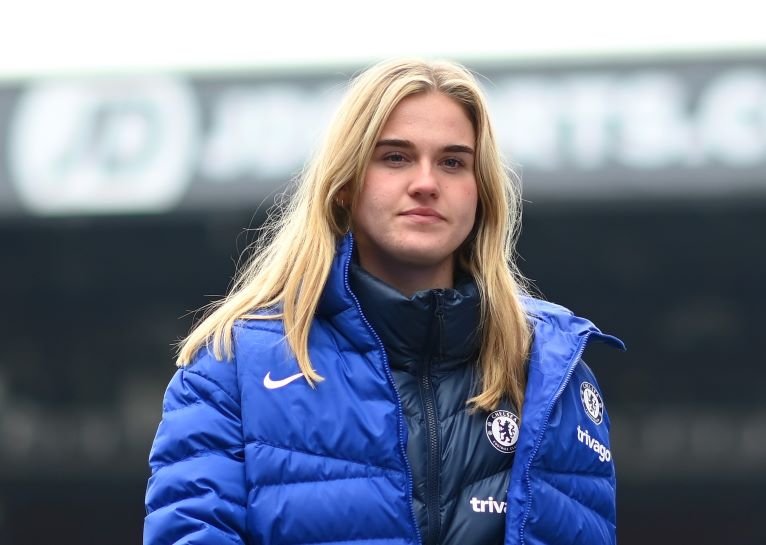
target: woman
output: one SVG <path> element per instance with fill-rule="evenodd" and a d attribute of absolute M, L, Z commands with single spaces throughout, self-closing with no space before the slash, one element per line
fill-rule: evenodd
<path fill-rule="evenodd" d="M 512 544 L 613 543 L 615 539 L 615 475 L 608 440 L 608 421 L 596 380 L 580 358 L 589 339 L 621 344 L 563 308 L 525 296 L 524 283 L 511 258 L 520 215 L 520 200 L 500 160 L 483 97 L 473 76 L 458 64 L 407 60 L 380 63 L 355 79 L 320 149 L 284 212 L 272 220 L 263 241 L 230 292 L 183 342 L 178 362 L 181 367 L 166 391 L 162 421 L 149 459 L 152 470 L 146 497 L 145 543 L 226 543 L 278 544 L 341 543 Z"/>

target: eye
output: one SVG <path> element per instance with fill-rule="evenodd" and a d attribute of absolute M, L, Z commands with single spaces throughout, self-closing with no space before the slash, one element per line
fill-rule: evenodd
<path fill-rule="evenodd" d="M 446 159 L 441 163 L 449 169 L 454 170 L 464 166 L 464 162 L 457 158 L 451 157 Z"/>
<path fill-rule="evenodd" d="M 401 153 L 395 152 L 393 153 L 387 154 L 384 158 L 387 162 L 394 163 L 401 163 L 405 161 L 407 159 Z"/>

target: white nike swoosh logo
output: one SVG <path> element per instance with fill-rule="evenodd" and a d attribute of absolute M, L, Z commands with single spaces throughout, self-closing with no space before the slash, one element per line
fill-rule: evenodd
<path fill-rule="evenodd" d="M 293 375 L 283 379 L 277 380 L 272 380 L 270 376 L 270 372 L 268 372 L 263 381 L 264 386 L 269 389 L 275 389 L 280 388 L 304 376 L 303 373 L 297 373 Z"/>

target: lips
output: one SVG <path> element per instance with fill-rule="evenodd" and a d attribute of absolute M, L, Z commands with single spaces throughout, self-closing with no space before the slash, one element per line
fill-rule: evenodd
<path fill-rule="evenodd" d="M 444 220 L 445 218 L 435 210 L 431 208 L 425 207 L 419 207 L 404 211 L 401 215 L 405 216 L 409 216 L 415 218 L 422 218 L 424 219 L 429 218 L 433 220 L 439 219 Z"/>

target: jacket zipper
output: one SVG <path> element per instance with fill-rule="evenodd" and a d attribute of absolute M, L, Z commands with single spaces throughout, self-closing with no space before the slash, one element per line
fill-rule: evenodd
<path fill-rule="evenodd" d="M 423 542 L 413 505 L 413 492 L 412 471 L 408 460 L 404 438 L 406 431 L 404 427 L 405 423 L 400 395 L 396 387 L 385 348 L 382 341 L 377 333 L 368 321 L 361 308 L 361 306 L 356 296 L 351 289 L 348 280 L 349 276 L 348 272 L 354 244 L 353 237 L 349 237 L 349 249 L 348 256 L 344 268 L 344 284 L 347 291 L 351 296 L 361 317 L 363 322 L 375 339 L 383 358 L 384 368 L 387 378 L 393 390 L 396 400 L 398 428 L 398 441 L 400 449 L 400 453 L 404 462 L 407 491 L 407 496 L 411 518 L 417 539 L 417 543 L 422 544 Z"/>
<path fill-rule="evenodd" d="M 437 545 L 441 533 L 439 508 L 440 492 L 440 475 L 441 457 L 439 439 L 439 426 L 436 411 L 436 407 L 431 376 L 431 366 L 434 356 L 434 348 L 441 345 L 441 330 L 443 313 L 442 308 L 442 291 L 434 291 L 435 311 L 435 322 L 432 326 L 425 364 L 421 370 L 420 381 L 420 391 L 423 402 L 428 444 L 426 495 L 427 528 L 426 545 Z"/>
<path fill-rule="evenodd" d="M 524 471 L 524 479 L 527 489 L 528 498 L 532 496 L 532 491 L 529 476 L 532 463 L 542 443 L 541 439 L 547 429 L 551 413 L 555 404 L 569 383 L 579 361 L 584 351 L 588 341 L 592 333 L 588 332 L 584 334 L 573 359 L 570 363 L 564 379 L 556 392 L 548 404 L 540 430 L 537 436 L 535 446 L 527 461 Z M 528 499 L 526 509 L 519 528 L 520 545 L 524 545 L 525 541 L 524 533 L 526 524 L 530 514 L 531 507 L 531 503 Z"/>

